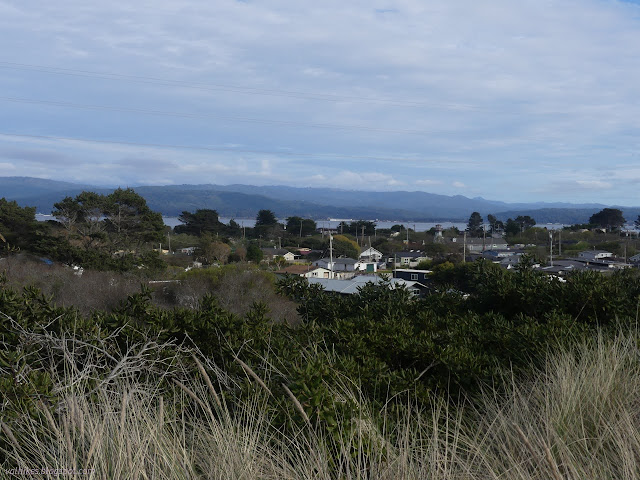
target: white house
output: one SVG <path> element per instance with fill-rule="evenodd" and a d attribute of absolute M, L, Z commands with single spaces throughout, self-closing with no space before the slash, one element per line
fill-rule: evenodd
<path fill-rule="evenodd" d="M 587 261 L 591 261 L 600 260 L 613 257 L 613 253 L 601 250 L 586 250 L 578 253 L 579 258 Z"/>
<path fill-rule="evenodd" d="M 379 262 L 383 257 L 383 253 L 372 247 L 369 248 L 361 252 L 359 257 L 361 261 L 363 260 L 373 262 Z"/>
<path fill-rule="evenodd" d="M 377 272 L 378 268 L 378 263 L 374 261 L 366 261 L 361 259 L 360 261 L 355 264 L 355 270 L 360 271 L 364 271 L 369 273 L 373 273 Z"/>
<path fill-rule="evenodd" d="M 330 258 L 322 258 L 313 262 L 313 266 L 320 267 L 336 272 L 341 271 L 353 271 L 356 269 L 355 266 L 358 262 L 357 260 L 349 258 L 334 258 L 332 264 Z"/>

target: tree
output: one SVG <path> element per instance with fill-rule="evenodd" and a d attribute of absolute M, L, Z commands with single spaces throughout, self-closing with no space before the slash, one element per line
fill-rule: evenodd
<path fill-rule="evenodd" d="M 184 233 L 198 236 L 206 232 L 213 233 L 219 233 L 226 227 L 223 223 L 219 221 L 219 216 L 217 210 L 207 209 L 197 209 L 194 213 L 183 211 L 182 213 L 178 218 L 183 224 L 175 227 L 173 231 L 177 234 Z"/>
<path fill-rule="evenodd" d="M 504 230 L 504 226 L 503 222 L 499 220 L 493 215 L 489 214 L 487 217 L 487 220 L 490 226 L 490 229 L 491 233 L 495 233 Z"/>
<path fill-rule="evenodd" d="M 35 207 L 20 207 L 16 201 L 8 201 L 4 198 L 0 198 L 0 232 L 4 237 L 6 243 L 10 245 L 23 248 L 29 246 L 35 239 L 42 227 L 39 222 L 35 219 Z"/>
<path fill-rule="evenodd" d="M 130 188 L 124 189 L 119 188 L 105 198 L 104 215 L 104 220 L 111 243 L 117 248 L 125 248 L 137 250 L 142 244 L 152 242 L 160 242 L 163 238 L 165 226 L 161 214 L 153 211 L 148 206 L 145 199 Z"/>
<path fill-rule="evenodd" d="M 256 219 L 255 227 L 268 226 L 273 226 L 277 224 L 277 220 L 275 214 L 271 210 L 267 210 L 263 209 L 258 212 Z"/>
<path fill-rule="evenodd" d="M 506 235 L 509 236 L 515 236 L 521 233 L 521 228 L 522 230 L 521 224 L 516 221 L 510 218 L 508 218 L 505 225 L 504 230 Z"/>
<path fill-rule="evenodd" d="M 623 226 L 626 221 L 621 210 L 612 208 L 606 208 L 592 215 L 589 220 L 590 224 L 605 228 L 609 231 L 613 231 L 618 229 Z"/>
<path fill-rule="evenodd" d="M 317 226 L 315 221 L 297 216 L 287 217 L 286 229 L 290 236 L 297 236 L 304 237 L 316 233 Z"/>
<path fill-rule="evenodd" d="M 474 212 L 470 215 L 467 226 L 467 229 L 472 236 L 481 236 L 483 232 L 483 219 L 479 212 Z"/>
<path fill-rule="evenodd" d="M 534 227 L 536 224 L 536 220 L 531 217 L 527 215 L 523 216 L 520 216 L 516 217 L 515 221 L 520 224 L 522 229 L 525 230 Z"/>
<path fill-rule="evenodd" d="M 253 262 L 258 263 L 262 262 L 263 257 L 263 253 L 259 246 L 254 243 L 248 245 L 246 252 L 246 259 Z"/>
<path fill-rule="evenodd" d="M 231 247 L 225 243 L 218 241 L 211 233 L 207 232 L 200 236 L 199 253 L 199 257 L 203 259 L 208 264 L 212 264 L 216 262 L 223 264 L 227 261 L 231 252 Z"/>
<path fill-rule="evenodd" d="M 334 257 L 344 256 L 355 259 L 359 259 L 360 248 L 356 242 L 343 235 L 335 235 L 333 238 L 333 253 Z"/>
<path fill-rule="evenodd" d="M 61 202 L 54 204 L 53 216 L 68 229 L 68 232 L 73 233 L 79 236 L 85 248 L 88 249 L 94 245 L 97 241 L 105 239 L 105 222 L 103 222 L 107 200 L 105 196 L 94 192 L 83 191 L 74 198 L 68 197 L 64 198 Z"/>

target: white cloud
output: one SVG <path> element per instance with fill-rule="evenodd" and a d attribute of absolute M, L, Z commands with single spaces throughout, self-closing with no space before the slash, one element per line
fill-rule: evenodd
<path fill-rule="evenodd" d="M 599 180 L 577 180 L 576 183 L 580 186 L 587 189 L 609 189 L 613 187 L 613 183 Z"/>
<path fill-rule="evenodd" d="M 430 186 L 441 185 L 443 182 L 439 180 L 425 179 L 420 179 L 422 180 L 417 180 L 416 179 L 415 184 L 421 186 Z"/>
<path fill-rule="evenodd" d="M 638 151 L 640 58 L 630 46 L 640 44 L 640 9 L 637 4 L 608 0 L 490 1 L 404 0 L 400 2 L 285 2 L 281 0 L 258 2 L 165 2 L 113 0 L 109 2 L 66 1 L 61 4 L 36 0 L 26 3 L 0 1 L 0 29 L 13 42 L 0 45 L 2 61 L 73 69 L 55 75 L 36 69 L 0 64 L 0 88 L 5 96 L 197 114 L 194 118 L 34 105 L 0 100 L 0 131 L 194 146 L 237 145 L 246 150 L 299 152 L 305 155 L 281 157 L 265 153 L 230 154 L 136 149 L 120 145 L 91 146 L 77 142 L 29 140 L 19 146 L 63 154 L 69 169 L 56 162 L 28 160 L 44 173 L 91 181 L 101 165 L 127 158 L 163 158 L 178 165 L 145 170 L 142 161 L 120 165 L 112 178 L 165 179 L 198 184 L 204 174 L 218 181 L 279 181 L 295 185 L 301 180 L 330 186 L 335 178 L 354 188 L 435 187 L 442 193 L 471 184 L 484 197 L 519 201 L 527 192 L 541 191 L 550 181 L 565 181 L 570 188 L 555 194 L 569 201 L 578 190 L 592 194 L 595 201 L 614 192 L 627 199 L 636 192 L 629 176 L 614 174 L 600 181 L 602 164 L 617 162 Z M 340 166 L 316 157 L 312 153 L 345 154 Z M 372 167 L 357 159 L 373 152 L 379 158 Z M 100 71 L 115 74 L 102 79 L 78 71 Z M 496 174 L 513 180 L 495 188 Z M 167 81 L 127 79 L 123 75 L 159 78 Z M 230 118 L 254 118 L 264 122 L 239 122 Z M 0 137 L 0 149 L 16 141 Z M 413 158 L 410 166 L 394 159 Z M 339 171 L 354 173 L 340 180 Z M 373 168 L 372 174 L 358 173 L 365 168 Z M 269 120 L 290 122 L 278 126 Z"/>

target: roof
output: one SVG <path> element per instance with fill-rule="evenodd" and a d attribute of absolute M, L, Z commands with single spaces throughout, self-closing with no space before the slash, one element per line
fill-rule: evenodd
<path fill-rule="evenodd" d="M 413 252 L 397 252 L 390 255 L 389 254 L 389 258 L 395 257 L 402 258 L 422 258 L 427 256 L 428 255 L 424 252 L 415 251 Z"/>
<path fill-rule="evenodd" d="M 357 263 L 359 263 L 359 261 L 354 259 L 348 258 L 335 258 L 332 260 L 334 264 L 338 264 L 353 265 Z M 318 260 L 315 262 L 320 262 L 331 263 L 331 260 L 328 258 L 323 258 Z"/>
<path fill-rule="evenodd" d="M 365 286 L 368 283 L 379 284 L 385 281 L 381 276 L 372 276 L 360 275 L 347 280 L 319 278 L 308 278 L 309 284 L 317 284 L 322 286 L 326 292 L 335 292 L 343 294 L 358 294 L 358 288 Z M 391 288 L 397 288 L 400 286 L 405 286 L 410 289 L 416 287 L 426 287 L 418 282 L 394 278 L 390 278 L 389 281 Z"/>
<path fill-rule="evenodd" d="M 286 254 L 290 252 L 289 251 L 285 249 L 269 248 L 261 248 L 261 249 L 265 254 L 274 255 L 281 255 L 281 256 Z"/>
<path fill-rule="evenodd" d="M 310 265 L 292 265 L 277 271 L 274 273 L 281 274 L 285 274 L 302 275 L 314 270 L 316 270 L 320 267 L 314 267 Z"/>

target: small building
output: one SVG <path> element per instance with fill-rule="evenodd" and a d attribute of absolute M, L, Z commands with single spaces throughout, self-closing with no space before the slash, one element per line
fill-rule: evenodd
<path fill-rule="evenodd" d="M 378 262 L 372 261 L 365 261 L 361 260 L 355 264 L 355 270 L 370 273 L 376 273 L 378 270 L 379 265 Z"/>
<path fill-rule="evenodd" d="M 330 278 L 331 274 L 330 270 L 324 268 L 318 267 L 314 267 L 310 265 L 292 265 L 275 272 L 276 274 L 281 275 L 295 275 L 307 278 Z"/>
<path fill-rule="evenodd" d="M 189 246 L 191 247 L 187 247 L 179 249 L 178 248 L 178 253 L 189 255 L 193 255 L 197 247 L 193 246 Z"/>
<path fill-rule="evenodd" d="M 432 271 L 428 270 L 410 269 L 397 269 L 393 271 L 393 278 L 404 279 L 402 280 L 410 281 L 423 282 L 427 280 Z"/>
<path fill-rule="evenodd" d="M 640 254 L 636 254 L 628 259 L 629 262 L 636 265 L 640 264 Z"/>
<path fill-rule="evenodd" d="M 288 262 L 292 262 L 296 259 L 296 255 L 289 251 L 285 249 L 271 248 L 261 248 L 262 251 L 266 260 L 270 261 L 276 259 L 276 257 L 282 257 Z"/>
<path fill-rule="evenodd" d="M 321 285 L 326 292 L 333 292 L 345 295 L 359 294 L 359 289 L 370 283 L 377 285 L 382 283 L 386 280 L 379 276 L 374 276 L 360 275 L 347 280 L 318 278 L 308 278 L 309 284 L 314 284 Z M 422 296 L 428 291 L 428 287 L 418 282 L 394 278 L 389 279 L 389 288 L 393 289 L 398 288 L 406 288 L 415 296 Z"/>
<path fill-rule="evenodd" d="M 397 252 L 388 257 L 387 262 L 388 263 L 396 267 L 400 265 L 404 267 L 415 267 L 422 261 L 431 259 L 425 253 L 419 251 Z"/>
<path fill-rule="evenodd" d="M 600 260 L 613 257 L 613 253 L 601 250 L 586 250 L 578 253 L 578 258 L 587 261 L 593 261 Z"/>
<path fill-rule="evenodd" d="M 473 238 L 466 238 L 466 246 L 467 252 L 484 252 L 488 250 L 507 250 L 509 246 L 505 240 L 501 237 Z M 464 242 L 464 238 L 458 238 L 453 240 L 461 246 Z"/>
<path fill-rule="evenodd" d="M 383 258 L 383 253 L 372 247 L 370 247 L 360 253 L 359 258 L 361 261 L 378 262 Z"/>
<path fill-rule="evenodd" d="M 335 272 L 344 271 L 356 271 L 355 265 L 359 262 L 357 260 L 349 258 L 334 258 L 333 262 L 328 258 L 322 258 L 316 261 L 312 264 L 317 267 L 321 267 Z"/>

